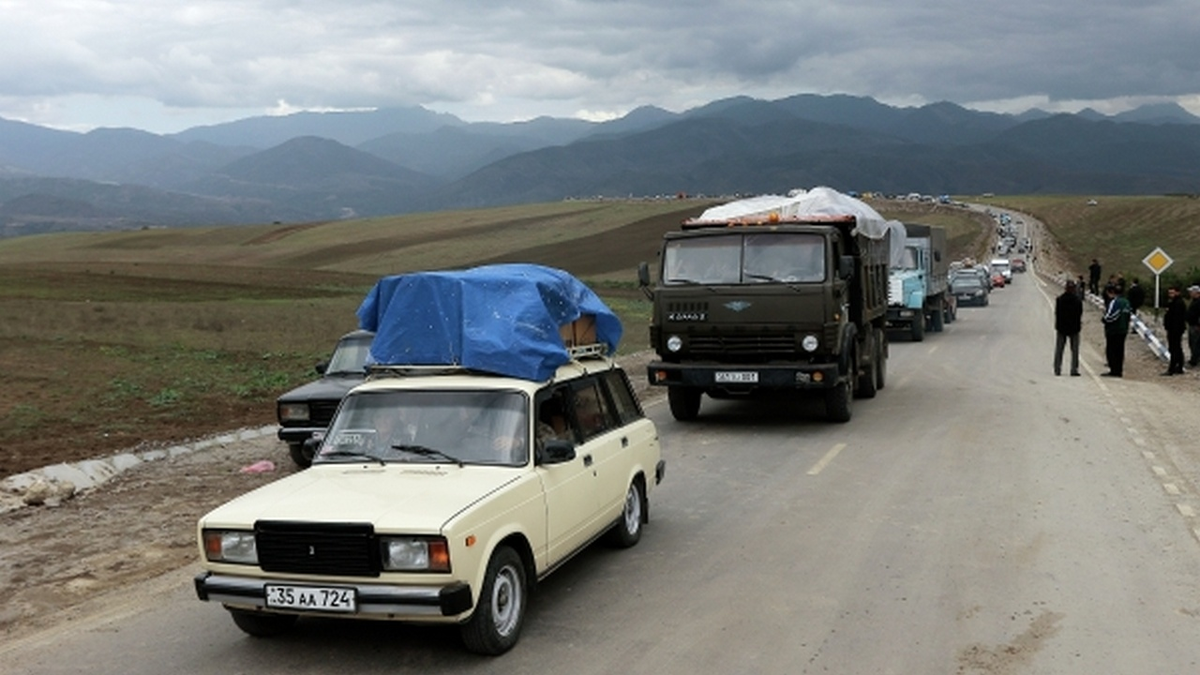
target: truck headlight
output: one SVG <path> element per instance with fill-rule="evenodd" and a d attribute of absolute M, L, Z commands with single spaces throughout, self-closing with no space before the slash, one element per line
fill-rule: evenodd
<path fill-rule="evenodd" d="M 204 529 L 202 533 L 203 546 L 206 558 L 210 562 L 256 565 L 258 562 L 254 531 Z"/>
<path fill-rule="evenodd" d="M 310 417 L 309 407 L 307 403 L 280 403 L 278 406 L 278 417 L 280 422 L 304 422 L 309 421 Z"/>
<path fill-rule="evenodd" d="M 677 352 L 681 350 L 683 345 L 683 340 L 679 336 L 673 335 L 668 338 L 666 345 L 669 351 L 673 352 Z"/>
<path fill-rule="evenodd" d="M 801 345 L 804 350 L 811 353 L 815 351 L 819 346 L 819 339 L 814 335 L 809 334 L 802 339 Z"/>
<path fill-rule="evenodd" d="M 384 537 L 380 539 L 382 567 L 383 571 L 420 572 L 450 572 L 449 550 L 446 540 L 440 537 L 423 537 L 407 536 L 405 537 Z"/>

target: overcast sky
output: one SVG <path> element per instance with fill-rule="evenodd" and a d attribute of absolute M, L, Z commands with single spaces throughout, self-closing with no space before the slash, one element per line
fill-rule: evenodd
<path fill-rule="evenodd" d="M 1015 0 L 991 4 L 972 0 L 785 0 L 205 0 L 0 0 L 0 118 L 82 131 L 97 127 L 132 127 L 160 133 L 263 114 L 418 105 L 473 121 L 515 121 L 543 115 L 607 120 L 646 104 L 679 111 L 738 94 L 771 100 L 801 93 L 862 95 L 903 107 L 948 100 L 975 109 L 1018 113 L 1033 107 L 1072 112 L 1088 106 L 1110 115 L 1146 103 L 1174 101 L 1200 115 L 1200 9 L 1195 0 Z"/>

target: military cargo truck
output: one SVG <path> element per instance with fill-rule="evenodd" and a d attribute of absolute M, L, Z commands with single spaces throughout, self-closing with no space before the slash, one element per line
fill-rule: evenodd
<path fill-rule="evenodd" d="M 945 323 L 953 320 L 956 312 L 954 297 L 948 292 L 949 260 L 946 248 L 946 230 L 941 227 L 915 223 L 904 223 L 906 238 L 903 257 L 891 269 L 889 279 L 887 322 L 889 328 L 907 330 L 913 341 L 923 341 L 927 329 L 936 332 L 942 331 Z"/>
<path fill-rule="evenodd" d="M 885 385 L 888 348 L 885 332 L 890 244 L 894 231 L 903 240 L 903 230 L 896 221 L 887 221 L 864 202 L 827 188 L 817 188 L 800 194 L 751 198 L 715 207 L 663 237 L 657 280 L 652 287 L 649 266 L 644 262 L 638 271 L 641 285 L 654 304 L 649 338 L 660 359 L 648 365 L 649 384 L 667 387 L 670 409 L 676 420 L 689 421 L 699 414 L 703 394 L 716 398 L 779 393 L 785 391 L 808 392 L 823 397 L 828 419 L 842 423 L 850 420 L 852 398 L 871 398 Z"/>

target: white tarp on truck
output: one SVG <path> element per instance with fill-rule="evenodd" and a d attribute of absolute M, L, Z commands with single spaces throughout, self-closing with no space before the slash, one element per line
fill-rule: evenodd
<path fill-rule="evenodd" d="M 881 239 L 890 231 L 890 256 L 894 267 L 902 260 L 906 242 L 906 232 L 903 223 L 897 220 L 887 220 L 874 209 L 863 201 L 827 187 L 816 187 L 810 190 L 794 190 L 788 195 L 763 195 L 735 201 L 706 209 L 695 221 L 700 222 L 716 222 L 755 218 L 767 218 L 774 214 L 781 219 L 796 218 L 802 219 L 811 216 L 853 216 L 857 219 L 856 233 L 871 239 Z"/>

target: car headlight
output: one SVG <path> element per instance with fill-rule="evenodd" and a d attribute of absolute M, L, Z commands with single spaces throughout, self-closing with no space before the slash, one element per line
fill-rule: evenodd
<path fill-rule="evenodd" d="M 205 529 L 202 534 L 203 544 L 206 559 L 210 562 L 256 565 L 258 562 L 254 531 Z"/>
<path fill-rule="evenodd" d="M 811 353 L 815 351 L 819 346 L 819 339 L 814 335 L 809 334 L 802 339 L 801 345 L 804 350 Z"/>
<path fill-rule="evenodd" d="M 382 567 L 384 571 L 416 572 L 450 572 L 449 550 L 446 540 L 440 537 L 423 537 L 408 536 L 404 537 L 380 537 Z"/>
<path fill-rule="evenodd" d="M 310 418 L 309 407 L 307 403 L 280 403 L 278 406 L 278 415 L 280 422 L 307 422 Z"/>
<path fill-rule="evenodd" d="M 681 350 L 683 345 L 683 339 L 674 335 L 669 337 L 666 344 L 669 351 L 673 352 L 677 352 Z"/>

